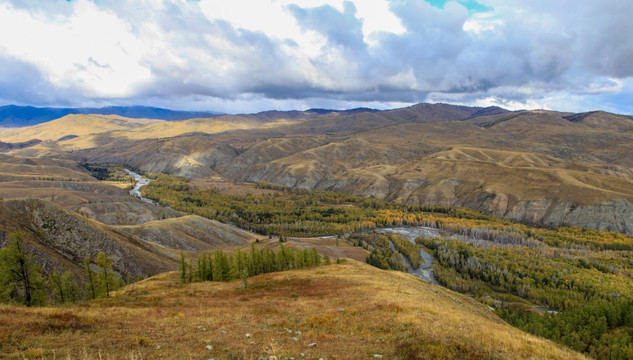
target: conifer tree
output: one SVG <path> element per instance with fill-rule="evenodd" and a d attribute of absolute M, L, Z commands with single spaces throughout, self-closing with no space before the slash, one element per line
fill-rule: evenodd
<path fill-rule="evenodd" d="M 81 288 L 75 279 L 74 275 L 68 270 L 63 273 L 61 277 L 62 285 L 66 292 L 66 298 L 68 302 L 75 303 L 81 300 L 83 296 Z"/>
<path fill-rule="evenodd" d="M 50 273 L 48 277 L 49 279 L 49 283 L 52 288 L 54 296 L 58 298 L 58 303 L 63 303 L 67 302 L 66 294 L 67 294 L 63 286 L 62 281 L 62 276 L 55 268 L 52 273 Z"/>
<path fill-rule="evenodd" d="M 248 276 L 247 269 L 243 269 L 241 279 L 243 283 L 244 288 L 248 288 Z"/>
<path fill-rule="evenodd" d="M 230 267 L 228 259 L 221 251 L 216 251 L 214 256 L 213 267 L 214 272 L 213 277 L 215 281 L 228 281 L 230 278 Z"/>
<path fill-rule="evenodd" d="M 70 271 L 66 271 L 62 274 L 55 268 L 49 276 L 49 284 L 52 288 L 52 292 L 56 302 L 61 303 L 73 303 L 79 301 L 81 298 L 81 290 Z"/>
<path fill-rule="evenodd" d="M 0 301 L 6 301 L 10 300 L 17 301 L 27 306 L 42 304 L 45 300 L 45 284 L 41 276 L 41 270 L 39 266 L 33 262 L 31 256 L 27 250 L 23 232 L 18 231 L 9 235 L 9 245 L 0 250 Z"/>
<path fill-rule="evenodd" d="M 103 290 L 105 291 L 105 296 L 109 298 L 110 291 L 117 289 L 117 282 L 115 276 L 115 274 L 112 269 L 113 264 L 109 257 L 103 252 L 99 252 L 95 260 L 96 265 L 97 265 L 101 268 L 97 276 L 98 282 Z"/>
<path fill-rule="evenodd" d="M 191 283 L 193 280 L 193 275 L 194 275 L 192 263 L 191 259 L 190 259 L 187 264 L 187 282 Z"/>
<path fill-rule="evenodd" d="M 203 263 L 203 260 L 204 256 L 199 256 L 197 259 L 197 265 L 196 280 L 198 281 L 202 281 L 204 280 L 204 276 L 205 266 Z"/>
<path fill-rule="evenodd" d="M 84 260 L 84 266 L 85 266 L 88 283 L 88 294 L 90 298 L 91 299 L 95 299 L 97 296 L 97 282 L 96 275 L 92 269 L 91 265 L 91 261 L 90 257 L 86 256 Z"/>
<path fill-rule="evenodd" d="M 319 266 L 320 264 L 321 258 L 319 254 L 314 247 L 309 251 L 310 259 L 310 266 Z"/>
<path fill-rule="evenodd" d="M 186 282 L 187 278 L 187 266 L 185 256 L 183 252 L 181 250 L 180 255 L 180 278 L 182 283 Z"/>
<path fill-rule="evenodd" d="M 212 258 L 210 253 L 208 253 L 205 258 L 206 260 L 206 273 L 205 280 L 209 281 L 213 281 L 214 280 L 213 275 L 213 263 Z"/>

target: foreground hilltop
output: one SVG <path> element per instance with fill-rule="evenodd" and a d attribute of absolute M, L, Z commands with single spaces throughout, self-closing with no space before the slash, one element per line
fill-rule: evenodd
<path fill-rule="evenodd" d="M 310 269 L 265 274 L 249 279 L 247 289 L 240 282 L 224 283 L 211 282 L 184 284 L 179 282 L 177 273 L 165 273 L 125 287 L 111 298 L 98 300 L 79 305 L 38 308 L 0 307 L 2 325 L 0 351 L 10 358 L 37 357 L 65 357 L 86 359 L 131 357 L 136 358 L 235 358 L 254 359 L 273 355 L 278 358 L 333 359 L 436 359 L 451 358 L 474 359 L 585 359 L 582 355 L 559 347 L 553 343 L 524 333 L 506 324 L 485 306 L 457 293 L 424 282 L 408 274 L 380 270 L 352 260 Z"/>
<path fill-rule="evenodd" d="M 629 215 L 633 207 L 633 117 L 597 111 L 579 114 L 550 111 L 508 111 L 497 107 L 483 108 L 435 104 L 419 104 L 410 107 L 384 111 L 365 109 L 346 111 L 267 112 L 249 115 L 225 115 L 207 119 L 143 123 L 118 117 L 101 118 L 98 127 L 89 121 L 76 121 L 77 127 L 69 126 L 73 118 L 63 118 L 30 128 L 0 132 L 1 151 L 10 156 L 125 164 L 144 171 L 162 172 L 194 179 L 218 177 L 233 181 L 266 181 L 295 188 L 332 190 L 386 199 L 402 203 L 468 207 L 489 214 L 537 226 L 581 226 L 633 234 L 633 221 Z"/>

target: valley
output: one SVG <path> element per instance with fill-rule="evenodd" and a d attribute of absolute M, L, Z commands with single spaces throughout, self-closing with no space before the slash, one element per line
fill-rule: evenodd
<path fill-rule="evenodd" d="M 633 360 L 633 42 L 632 1 L 354 0 L 286 0 L 0 1 L 0 360 L 586 360 Z"/>
<path fill-rule="evenodd" d="M 367 358 L 379 353 L 386 358 L 417 358 L 410 355 L 428 351 L 430 358 L 459 357 L 478 359 L 501 358 L 602 358 L 615 348 L 622 359 L 633 354 L 631 307 L 633 208 L 632 117 L 603 113 L 574 114 L 543 111 L 508 111 L 498 108 L 474 108 L 441 104 L 422 104 L 393 110 L 275 112 L 173 121 L 131 119 L 110 115 L 73 115 L 25 128 L 0 130 L 0 180 L 0 247 L 6 247 L 18 230 L 44 274 L 67 271 L 84 290 L 88 281 L 84 260 L 106 253 L 123 288 L 111 296 L 77 304 L 57 304 L 54 295 L 46 307 L 30 309 L 1 304 L 4 347 L 11 358 L 64 356 L 97 358 L 100 351 L 112 357 L 173 357 L 191 347 L 191 357 L 256 358 L 277 350 L 284 357 Z M 240 279 L 239 253 L 280 251 L 316 251 L 322 256 L 323 266 L 268 274 L 248 273 L 245 281 L 180 283 L 176 271 L 188 262 L 191 274 L 201 270 L 199 260 L 219 251 L 228 255 L 232 279 Z M 118 334 L 106 320 L 107 315 L 130 329 Z M 361 313 L 374 311 L 377 318 L 355 326 Z M 315 312 L 315 301 L 332 310 L 331 318 Z M 43 328 L 31 340 L 22 330 L 26 326 Z M 57 348 L 52 338 L 64 336 L 72 346 Z M 138 320 L 153 313 L 156 330 Z M 549 342 L 512 328 L 505 321 L 525 331 L 555 341 Z M 182 345 L 172 341 L 179 331 L 187 336 Z M 285 336 L 285 327 L 306 336 Z M 214 336 L 199 332 L 201 328 L 214 329 Z M 200 319 L 198 328 L 191 327 L 190 318 Z M 539 309 L 560 310 L 556 317 Z M 202 307 L 217 307 L 217 312 L 201 311 Z M 396 324 L 391 329 L 380 327 L 387 321 Z M 127 319 L 113 314 L 121 308 Z M 596 320 L 605 325 L 591 329 Z"/>
<path fill-rule="evenodd" d="M 78 122 L 75 115 L 20 130 L 11 129 L 0 132 L 0 140 L 8 144 L 34 141 L 31 146 L 11 148 L 3 152 L 8 156 L 124 164 L 147 172 L 163 172 L 196 180 L 221 177 L 227 181 L 248 182 L 266 181 L 295 188 L 341 191 L 355 195 L 375 197 L 401 203 L 467 207 L 485 213 L 536 226 L 581 226 L 633 234 L 631 218 L 633 190 L 632 117 L 599 112 L 576 114 L 547 111 L 508 111 L 497 108 L 472 108 L 439 104 L 420 104 L 411 107 L 386 111 L 329 112 L 269 112 L 250 115 L 225 115 L 213 118 L 172 121 L 126 119 L 112 116 L 87 117 Z"/>

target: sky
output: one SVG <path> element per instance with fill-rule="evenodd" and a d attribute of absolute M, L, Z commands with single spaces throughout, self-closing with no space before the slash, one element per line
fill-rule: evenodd
<path fill-rule="evenodd" d="M 503 107 L 509 109 L 546 109 L 577 112 L 600 110 L 633 115 L 633 0 L 359 0 L 353 1 L 331 0 L 56 0 L 44 1 L 0 0 L 0 104 L 66 107 L 141 105 L 175 109 L 232 113 L 316 108 L 345 109 L 358 107 L 393 108 L 424 102 Z"/>

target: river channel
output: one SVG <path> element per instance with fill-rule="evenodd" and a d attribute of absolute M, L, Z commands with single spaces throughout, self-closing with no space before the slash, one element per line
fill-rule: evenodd
<path fill-rule="evenodd" d="M 143 197 L 140 188 L 148 184 L 153 180 L 144 177 L 139 174 L 132 171 L 126 168 L 125 170 L 129 175 L 133 177 L 136 182 L 134 188 L 130 190 L 129 194 L 146 202 L 155 205 L 159 205 L 151 200 Z"/>
<path fill-rule="evenodd" d="M 414 242 L 417 237 L 439 237 L 440 233 L 437 229 L 426 227 L 396 227 L 394 228 L 384 228 L 376 229 L 377 232 L 388 234 L 396 234 L 402 236 L 412 243 L 418 245 Z M 417 269 L 413 267 L 407 256 L 403 256 L 407 264 L 408 272 L 424 280 L 436 284 L 440 284 L 433 275 L 432 260 L 432 256 L 420 248 L 420 255 L 424 261 Z M 134 188 L 130 190 L 130 195 L 138 198 L 146 202 L 155 205 L 159 204 L 149 199 L 143 197 L 140 188 L 148 184 L 153 180 L 144 177 L 137 173 L 126 168 L 125 170 L 129 175 L 133 177 L 136 182 Z M 393 251 L 397 252 L 395 246 L 390 241 L 390 246 Z"/>
<path fill-rule="evenodd" d="M 419 237 L 439 237 L 440 233 L 437 229 L 426 227 L 414 227 L 380 228 L 375 231 L 386 234 L 398 234 L 417 246 L 415 239 Z M 411 263 L 407 257 L 403 255 L 407 263 L 409 273 L 419 277 L 424 280 L 434 284 L 440 284 L 433 275 L 432 260 L 432 256 L 422 249 L 420 249 L 420 255 L 424 261 L 417 269 L 413 267 Z M 390 240 L 390 246 L 393 251 L 396 252 L 398 251 Z"/>

